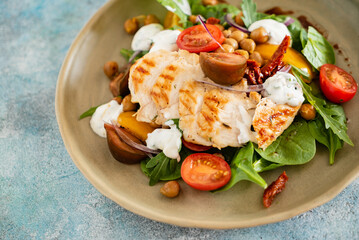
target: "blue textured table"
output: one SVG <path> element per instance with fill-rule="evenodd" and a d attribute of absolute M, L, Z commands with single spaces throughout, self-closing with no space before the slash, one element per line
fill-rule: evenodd
<path fill-rule="evenodd" d="M 248 229 L 212 230 L 183 228 L 156 222 L 136 215 L 122 208 L 102 195 L 86 180 L 73 163 L 64 146 L 57 125 L 54 106 L 56 80 L 64 57 L 77 33 L 97 9 L 104 4 L 105 0 L 72 1 L 68 0 L 1 0 L 0 5 L 0 184 L 0 239 L 240 239 L 270 239 L 274 237 L 278 239 L 359 239 L 359 178 L 333 200 L 322 206 L 286 221 Z"/>

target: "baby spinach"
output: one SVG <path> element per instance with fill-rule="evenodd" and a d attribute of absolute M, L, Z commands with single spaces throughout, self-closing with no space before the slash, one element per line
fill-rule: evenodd
<path fill-rule="evenodd" d="M 304 48 L 305 48 L 306 45 L 308 41 L 308 34 L 307 32 L 303 27 L 300 32 L 300 41 L 303 49 Z"/>
<path fill-rule="evenodd" d="M 335 135 L 331 129 L 326 129 L 324 125 L 324 121 L 322 117 L 318 117 L 314 120 L 309 122 L 308 127 L 309 125 L 309 130 L 313 137 L 320 143 L 326 146 L 329 150 L 329 163 L 333 165 L 334 161 L 335 154 L 337 150 L 342 148 L 343 146 L 343 141 L 336 135 Z"/>
<path fill-rule="evenodd" d="M 242 18 L 244 23 L 247 28 L 254 22 L 258 20 L 258 16 L 256 4 L 251 0 L 243 0 L 241 5 L 242 13 L 243 11 L 243 16 Z"/>
<path fill-rule="evenodd" d="M 88 109 L 88 110 L 81 114 L 79 118 L 80 120 L 82 119 L 93 115 L 98 107 L 97 105 L 96 107 L 92 107 Z"/>
<path fill-rule="evenodd" d="M 352 146 L 355 146 L 351 140 L 347 134 L 347 129 L 345 115 L 344 111 L 341 106 L 327 102 L 324 98 L 314 96 L 311 91 L 311 87 L 304 82 L 301 77 L 307 78 L 308 74 L 293 66 L 292 67 L 292 72 L 301 86 L 305 97 L 310 104 L 312 104 L 317 111 L 323 119 L 325 124 L 325 129 L 331 129 L 335 135 L 336 135 L 342 140 Z"/>
<path fill-rule="evenodd" d="M 231 169 L 231 178 L 227 185 L 220 189 L 213 191 L 215 192 L 224 191 L 229 189 L 233 186 L 240 181 L 245 180 L 251 181 L 259 185 L 264 188 L 266 188 L 267 184 L 263 178 L 254 170 L 253 166 L 254 146 L 250 141 L 247 145 L 239 149 L 235 155 L 230 165 Z"/>
<path fill-rule="evenodd" d="M 254 161 L 253 166 L 255 171 L 258 172 L 262 172 L 275 169 L 279 167 L 284 166 L 284 164 L 281 164 L 268 161 L 263 158 L 259 158 L 259 159 Z"/>
<path fill-rule="evenodd" d="M 315 140 L 309 132 L 307 121 L 301 120 L 295 120 L 275 141 L 264 150 L 256 147 L 256 150 L 260 156 L 266 160 L 276 163 L 287 165 L 294 165 L 303 164 L 310 161 L 314 157 L 316 150 Z"/>
<path fill-rule="evenodd" d="M 328 63 L 335 64 L 335 55 L 333 47 L 330 44 L 316 29 L 310 26 L 309 25 L 308 32 L 308 39 L 306 44 L 303 50 L 302 51 L 303 54 L 312 65 L 318 70 L 324 64 Z"/>

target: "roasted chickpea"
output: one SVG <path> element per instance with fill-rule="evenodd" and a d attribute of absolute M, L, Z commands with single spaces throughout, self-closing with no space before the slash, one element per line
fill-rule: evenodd
<path fill-rule="evenodd" d="M 189 21 L 193 23 L 194 24 L 196 24 L 197 20 L 197 16 L 196 15 L 192 15 L 189 17 Z"/>
<path fill-rule="evenodd" d="M 243 12 L 240 12 L 240 13 L 236 15 L 235 20 L 236 23 L 241 26 L 244 26 L 244 23 L 242 18 L 243 16 Z"/>
<path fill-rule="evenodd" d="M 249 55 L 249 59 L 255 60 L 255 61 L 261 65 L 263 64 L 263 59 L 260 53 L 256 51 L 255 51 Z"/>
<path fill-rule="evenodd" d="M 229 30 L 224 30 L 223 32 L 222 30 L 224 37 L 227 37 L 225 38 L 231 37 L 229 36 L 233 33 Z"/>
<path fill-rule="evenodd" d="M 127 19 L 124 24 L 125 31 L 127 32 L 127 33 L 132 35 L 136 33 L 139 28 L 139 23 L 137 19 L 135 18 L 130 18 L 132 19 Z"/>
<path fill-rule="evenodd" d="M 137 108 L 136 104 L 131 102 L 131 94 L 128 94 L 130 95 L 125 96 L 122 101 L 123 108 L 123 112 L 134 111 L 137 109 Z"/>
<path fill-rule="evenodd" d="M 302 105 L 299 111 L 301 116 L 302 117 L 307 120 L 312 120 L 314 119 L 316 115 L 316 111 L 314 107 L 311 104 L 307 103 Z"/>
<path fill-rule="evenodd" d="M 248 51 L 241 49 L 237 49 L 239 50 L 235 50 L 235 53 L 239 53 L 238 54 L 243 56 L 247 59 L 249 59 L 249 55 Z"/>
<path fill-rule="evenodd" d="M 250 53 L 252 53 L 256 47 L 256 46 L 255 42 L 251 39 L 244 39 L 240 41 L 240 47 L 245 50 L 249 52 Z"/>
<path fill-rule="evenodd" d="M 105 75 L 110 79 L 112 79 L 118 74 L 119 70 L 118 64 L 114 61 L 110 61 L 106 62 L 103 68 Z"/>
<path fill-rule="evenodd" d="M 236 32 L 232 32 L 229 37 L 234 39 L 238 42 L 242 41 L 244 39 L 248 38 L 248 34 L 245 33 L 241 31 L 234 31 Z"/>
<path fill-rule="evenodd" d="M 269 37 L 268 33 L 267 32 L 263 27 L 260 27 L 251 32 L 250 37 L 252 39 L 257 43 L 264 43 L 268 41 Z"/>
<path fill-rule="evenodd" d="M 234 47 L 228 44 L 224 44 L 223 43 L 222 48 L 217 48 L 215 52 L 225 52 L 230 53 L 234 52 L 235 49 L 233 48 Z"/>
<path fill-rule="evenodd" d="M 218 0 L 202 0 L 202 4 L 206 6 L 209 5 L 217 5 L 219 3 Z"/>
<path fill-rule="evenodd" d="M 118 104 L 121 104 L 123 99 L 122 98 L 121 96 L 116 96 L 118 97 L 114 97 L 113 100 L 117 101 Z"/>
<path fill-rule="evenodd" d="M 238 43 L 235 39 L 231 38 L 226 38 L 224 42 L 224 44 L 226 44 L 231 45 L 234 49 L 238 49 Z"/>
<path fill-rule="evenodd" d="M 233 34 L 233 32 L 240 31 L 238 29 L 234 27 L 231 27 L 227 29 L 230 30 Z"/>
<path fill-rule="evenodd" d="M 170 198 L 174 198 L 174 197 L 178 196 L 180 190 L 180 186 L 178 182 L 176 181 L 170 181 L 166 183 L 165 183 L 161 189 L 160 190 L 161 193 L 165 196 Z"/>
<path fill-rule="evenodd" d="M 144 20 L 144 25 L 148 25 L 154 23 L 160 23 L 159 19 L 154 15 L 153 14 L 149 14 L 149 16 L 148 14 Z"/>
<path fill-rule="evenodd" d="M 225 30 L 223 26 L 224 25 L 218 24 L 213 24 L 217 27 L 222 31 L 224 31 Z"/>

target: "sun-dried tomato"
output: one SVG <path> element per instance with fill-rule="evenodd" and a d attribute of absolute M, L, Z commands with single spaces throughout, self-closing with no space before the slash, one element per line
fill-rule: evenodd
<path fill-rule="evenodd" d="M 290 44 L 290 38 L 289 36 L 285 36 L 285 37 L 274 53 L 271 58 L 264 67 L 261 68 L 261 72 L 263 75 L 263 79 L 267 79 L 268 77 L 272 76 L 283 66 L 283 62 L 282 62 L 284 55 L 286 52 Z"/>
<path fill-rule="evenodd" d="M 216 24 L 219 24 L 220 23 L 220 19 L 214 18 L 215 17 L 211 17 L 207 19 L 206 22 L 208 24 L 214 24 L 212 25 Z"/>
<path fill-rule="evenodd" d="M 244 78 L 246 78 L 251 85 L 262 84 L 261 73 L 260 64 L 254 60 L 250 59 L 248 59 L 247 62 L 247 67 Z"/>
<path fill-rule="evenodd" d="M 273 200 L 275 196 L 281 192 L 285 188 L 285 184 L 288 180 L 288 175 L 287 177 L 285 170 L 280 176 L 265 189 L 263 196 L 263 203 L 266 208 L 270 207 Z"/>

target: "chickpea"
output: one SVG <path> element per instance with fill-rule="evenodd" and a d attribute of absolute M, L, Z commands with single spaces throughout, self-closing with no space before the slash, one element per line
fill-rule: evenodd
<path fill-rule="evenodd" d="M 238 54 L 243 56 L 247 59 L 249 59 L 249 55 L 248 51 L 241 49 L 237 50 L 235 50 L 235 53 L 239 53 Z"/>
<path fill-rule="evenodd" d="M 135 18 L 130 18 L 132 19 L 127 19 L 124 24 L 125 31 L 127 32 L 127 33 L 132 35 L 136 33 L 139 28 L 139 23 L 137 19 Z"/>
<path fill-rule="evenodd" d="M 244 39 L 248 38 L 248 34 L 245 33 L 241 31 L 236 31 L 232 33 L 231 34 L 229 37 L 234 39 L 238 42 L 242 41 Z"/>
<path fill-rule="evenodd" d="M 107 62 L 106 62 L 103 68 L 105 74 L 109 79 L 113 79 L 118 73 L 119 72 L 119 68 L 118 64 L 114 61 L 109 61 Z"/>
<path fill-rule="evenodd" d="M 241 26 L 244 26 L 244 23 L 242 18 L 243 16 L 243 12 L 240 12 L 240 13 L 236 15 L 235 20 L 236 23 Z"/>
<path fill-rule="evenodd" d="M 252 53 L 256 47 L 256 46 L 255 42 L 251 39 L 244 39 L 240 41 L 240 47 L 245 50 L 246 50 L 250 53 Z"/>
<path fill-rule="evenodd" d="M 121 96 L 116 96 L 118 97 L 114 97 L 113 100 L 117 101 L 118 104 L 121 104 L 123 99 L 122 98 Z"/>
<path fill-rule="evenodd" d="M 235 39 L 231 38 L 226 38 L 224 42 L 224 44 L 226 44 L 231 45 L 234 49 L 238 49 L 238 43 Z"/>
<path fill-rule="evenodd" d="M 131 102 L 131 94 L 130 94 L 126 96 L 125 96 L 122 101 L 123 111 L 123 112 L 132 111 L 136 110 L 137 108 L 136 104 Z"/>
<path fill-rule="evenodd" d="M 225 160 L 225 156 L 224 158 L 223 154 L 219 153 L 213 153 L 213 155 L 221 158 L 224 160 Z"/>
<path fill-rule="evenodd" d="M 227 29 L 231 31 L 231 32 L 240 31 L 238 29 L 234 27 L 231 27 Z"/>
<path fill-rule="evenodd" d="M 189 21 L 193 23 L 194 24 L 196 24 L 197 20 L 197 16 L 196 15 L 192 15 L 189 17 Z"/>
<path fill-rule="evenodd" d="M 234 47 L 228 44 L 224 44 L 223 43 L 222 48 L 217 48 L 215 52 L 224 53 L 230 53 L 234 52 L 235 48 L 234 50 Z"/>
<path fill-rule="evenodd" d="M 268 33 L 267 32 L 263 27 L 260 27 L 251 32 L 250 37 L 252 39 L 257 43 L 264 43 L 268 41 L 269 37 Z"/>
<path fill-rule="evenodd" d="M 301 116 L 302 117 L 306 120 L 312 120 L 314 119 L 316 115 L 316 111 L 314 107 L 311 104 L 307 103 L 302 105 L 299 111 Z"/>
<path fill-rule="evenodd" d="M 250 54 L 249 59 L 255 60 L 255 61 L 261 65 L 263 64 L 263 59 L 260 53 L 256 51 L 254 51 L 254 52 Z"/>
<path fill-rule="evenodd" d="M 218 24 L 213 24 L 217 27 L 222 31 L 224 31 L 225 30 L 223 26 L 224 25 Z"/>
<path fill-rule="evenodd" d="M 149 14 L 149 16 L 148 14 L 144 20 L 144 25 L 148 25 L 154 23 L 160 23 L 159 19 L 154 15 L 153 14 Z"/>
<path fill-rule="evenodd" d="M 180 190 L 180 186 L 178 182 L 176 181 L 168 181 L 168 182 L 164 184 L 160 191 L 163 195 L 170 198 L 174 198 L 174 197 L 178 196 Z"/>
<path fill-rule="evenodd" d="M 224 37 L 228 38 L 229 36 L 230 38 L 230 36 L 232 32 L 229 30 L 224 30 L 223 32 L 222 30 Z"/>
<path fill-rule="evenodd" d="M 218 4 L 218 0 L 202 0 L 202 4 L 206 6 L 209 5 L 217 5 Z"/>

